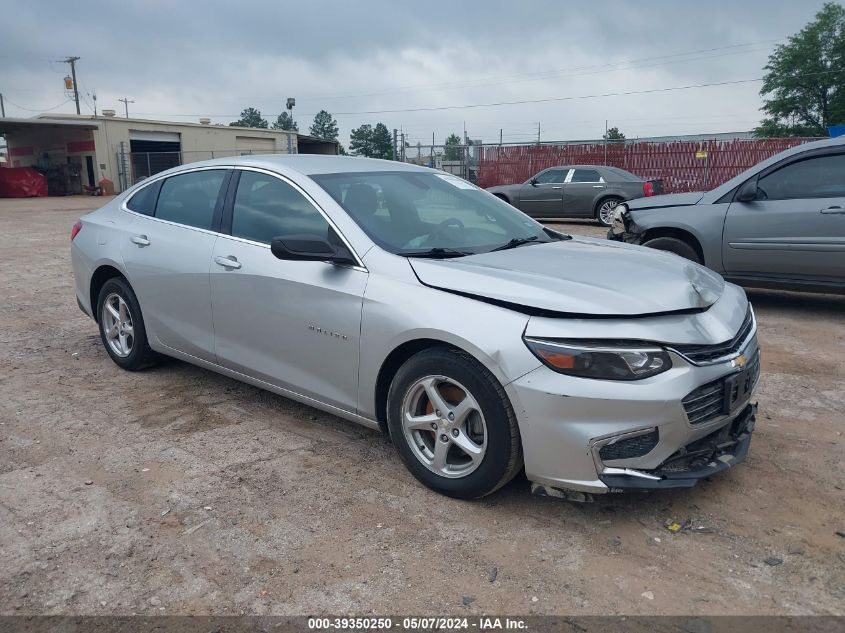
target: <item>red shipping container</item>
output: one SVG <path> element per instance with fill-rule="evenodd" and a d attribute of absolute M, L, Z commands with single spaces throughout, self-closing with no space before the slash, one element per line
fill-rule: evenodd
<path fill-rule="evenodd" d="M 0 197 L 7 198 L 37 197 L 48 195 L 47 178 L 31 167 L 17 167 L 0 169 Z"/>

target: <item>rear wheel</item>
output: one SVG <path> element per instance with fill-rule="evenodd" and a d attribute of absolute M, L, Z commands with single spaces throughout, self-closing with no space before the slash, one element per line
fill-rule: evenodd
<path fill-rule="evenodd" d="M 688 243 L 678 238 L 670 237 L 659 237 L 647 241 L 642 245 L 644 246 L 674 253 L 696 263 L 702 264 L 702 261 L 694 247 Z"/>
<path fill-rule="evenodd" d="M 124 279 L 115 277 L 106 281 L 100 291 L 97 303 L 97 312 L 101 339 L 108 354 L 117 365 L 124 369 L 135 371 L 150 365 L 155 359 L 155 354 L 148 345 L 142 313 L 136 297 L 130 285 Z"/>
<path fill-rule="evenodd" d="M 599 223 L 605 226 L 611 226 L 613 217 L 613 212 L 615 208 L 622 200 L 618 198 L 605 198 L 599 202 L 596 208 L 595 216 Z"/>
<path fill-rule="evenodd" d="M 468 355 L 460 351 L 446 348 L 433 348 L 421 352 L 409 359 L 398 371 L 392 382 L 388 397 L 388 425 L 392 440 L 407 467 L 418 480 L 433 490 L 452 497 L 467 499 L 479 498 L 493 492 L 511 480 L 522 466 L 521 446 L 516 419 L 503 388 L 489 371 Z"/>

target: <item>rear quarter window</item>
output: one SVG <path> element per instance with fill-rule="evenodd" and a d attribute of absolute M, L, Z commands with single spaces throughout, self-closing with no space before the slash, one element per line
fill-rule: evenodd
<path fill-rule="evenodd" d="M 157 181 L 142 188 L 132 195 L 126 203 L 127 208 L 135 212 L 149 216 L 153 216 L 155 211 L 156 202 L 161 184 L 161 182 Z"/>

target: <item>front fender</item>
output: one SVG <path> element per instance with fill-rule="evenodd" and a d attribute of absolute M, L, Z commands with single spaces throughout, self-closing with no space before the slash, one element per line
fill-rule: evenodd
<path fill-rule="evenodd" d="M 376 417 L 375 386 L 382 366 L 391 352 L 403 344 L 420 339 L 436 340 L 463 349 L 483 365 L 504 385 L 538 367 L 540 363 L 524 344 L 522 336 L 529 318 L 517 312 L 422 285 L 415 277 L 406 259 L 380 252 L 375 263 L 369 256 L 366 261 L 371 273 L 365 293 L 362 313 L 358 403 L 359 414 L 372 419 Z"/>
<path fill-rule="evenodd" d="M 614 239 L 633 244 L 641 244 L 659 235 L 680 231 L 693 237 L 700 244 L 706 266 L 717 272 L 723 272 L 722 251 L 723 229 L 729 203 L 707 205 L 695 205 L 675 207 L 664 207 L 649 209 L 630 209 L 622 215 L 623 229 L 620 233 L 615 226 L 612 230 Z"/>

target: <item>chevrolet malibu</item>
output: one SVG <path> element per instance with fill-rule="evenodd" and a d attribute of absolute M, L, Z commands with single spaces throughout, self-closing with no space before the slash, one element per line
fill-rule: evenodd
<path fill-rule="evenodd" d="M 760 369 L 754 315 L 743 291 L 701 266 L 670 253 L 559 233 L 543 226 L 501 200 L 450 174 L 400 163 L 332 156 L 246 156 L 185 165 L 145 180 L 79 221 L 71 233 L 76 295 L 80 308 L 97 322 L 105 351 L 120 368 L 133 371 L 153 365 L 160 355 L 175 357 L 388 433 L 409 471 L 426 486 L 456 498 L 478 498 L 499 489 L 523 468 L 535 492 L 574 498 L 621 490 L 688 487 L 745 459 L 756 415 L 752 396 Z"/>

